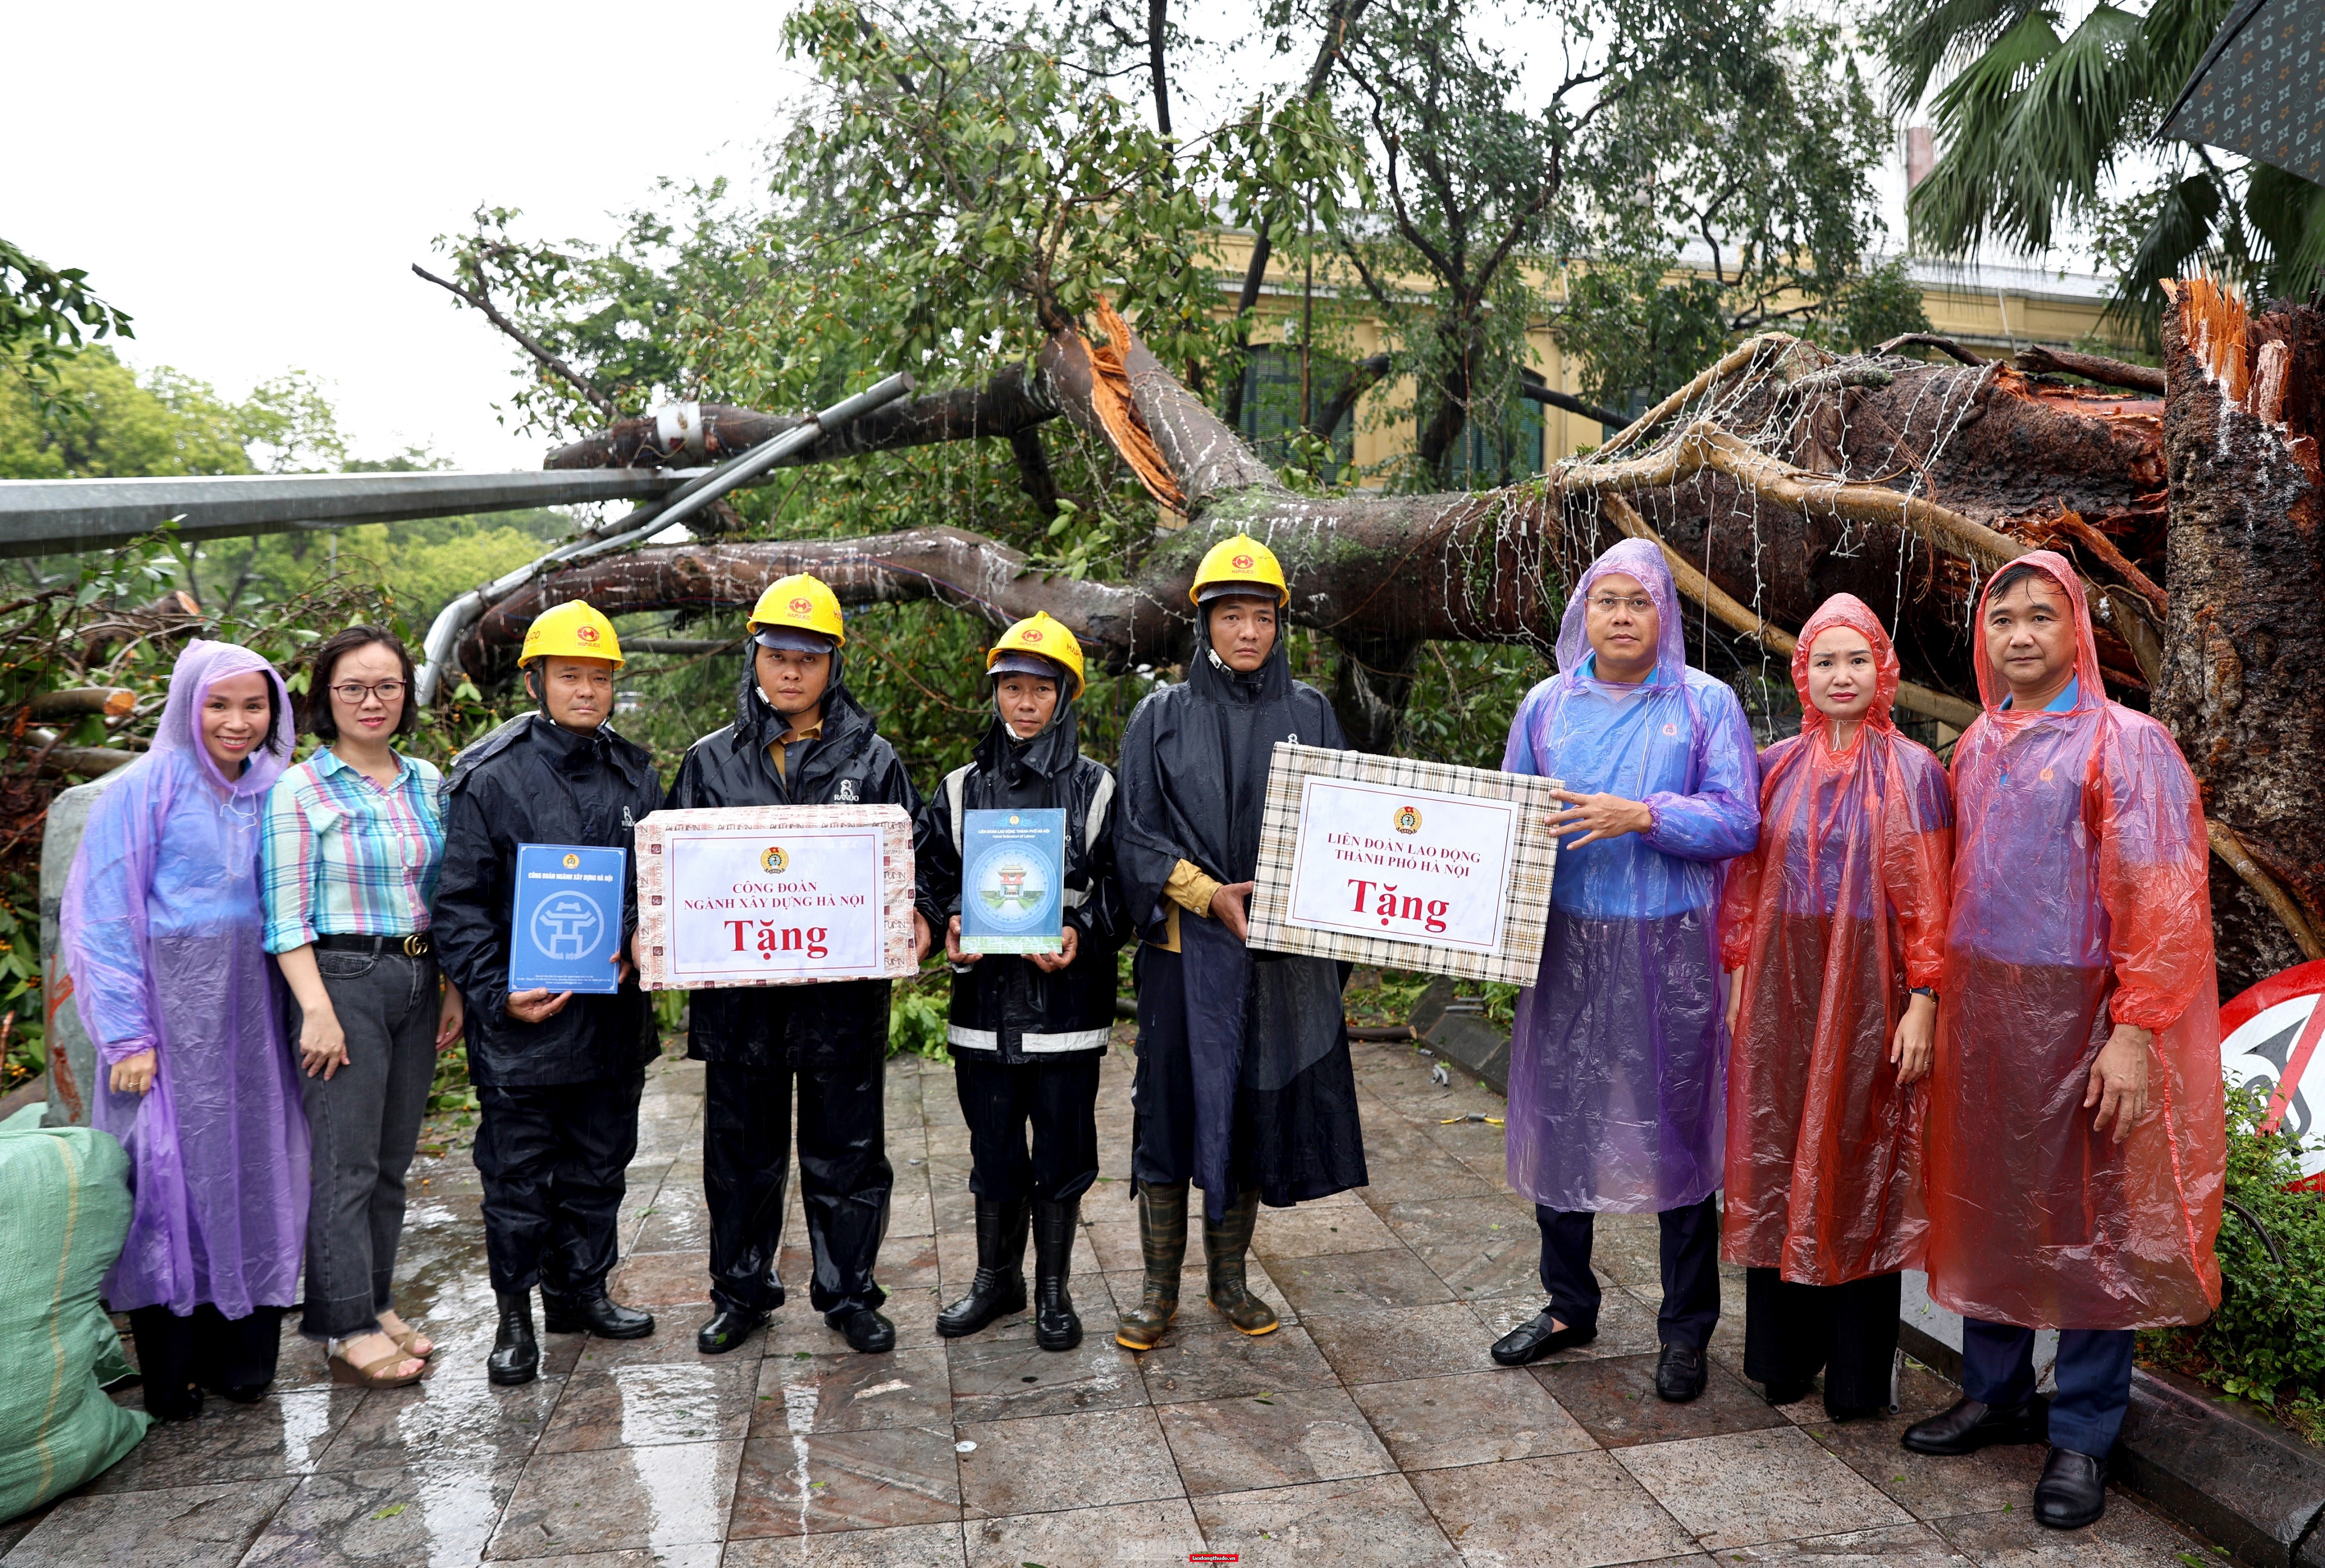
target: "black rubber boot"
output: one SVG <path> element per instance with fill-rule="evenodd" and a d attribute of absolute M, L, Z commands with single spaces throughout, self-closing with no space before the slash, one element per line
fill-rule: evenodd
<path fill-rule="evenodd" d="M 488 1380 L 495 1385 L 512 1386 L 528 1383 L 539 1376 L 540 1352 L 532 1313 L 531 1291 L 497 1293 L 500 1315 L 496 1342 L 487 1360 Z"/>
<path fill-rule="evenodd" d="M 1065 1351 L 1076 1348 L 1082 1339 L 1082 1327 L 1068 1291 L 1071 1256 L 1079 1224 L 1079 1198 L 1061 1202 L 1036 1201 L 1033 1214 L 1033 1239 L 1035 1256 L 1034 1324 L 1037 1344 L 1046 1351 Z"/>
<path fill-rule="evenodd" d="M 1028 1301 L 1023 1266 L 1032 1206 L 1024 1202 L 1006 1204 L 979 1197 L 974 1202 L 978 1265 L 967 1294 L 940 1312 L 935 1325 L 941 1337 L 957 1338 L 975 1333 L 1000 1317 L 1024 1310 Z"/>

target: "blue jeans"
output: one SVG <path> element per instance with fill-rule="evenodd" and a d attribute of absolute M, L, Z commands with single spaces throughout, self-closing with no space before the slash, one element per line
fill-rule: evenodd
<path fill-rule="evenodd" d="M 2135 1335 L 2130 1330 L 2061 1330 L 2055 1369 L 2057 1390 L 2050 1407 L 2048 1437 L 2052 1446 L 2104 1460 L 2114 1446 L 2128 1406 Z M 1967 1396 L 1988 1406 L 2006 1407 L 2022 1404 L 2034 1393 L 2035 1378 L 2032 1360 L 2036 1331 L 1966 1317 L 1963 1321 L 1963 1387 Z"/>

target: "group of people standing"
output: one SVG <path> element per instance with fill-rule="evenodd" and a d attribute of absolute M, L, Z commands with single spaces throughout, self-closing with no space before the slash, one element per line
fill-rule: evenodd
<path fill-rule="evenodd" d="M 1659 1396 L 1680 1402 L 1703 1390 L 1721 1259 L 1745 1269 L 1745 1369 L 1777 1405 L 1806 1398 L 1820 1372 L 1828 1414 L 1846 1420 L 1891 1405 L 1904 1269 L 1926 1270 L 1931 1296 L 1963 1316 L 1963 1400 L 1901 1434 L 1905 1448 L 1936 1456 L 2047 1439 L 2051 1450 L 2033 1501 L 2041 1524 L 2072 1529 L 2103 1511 L 2107 1460 L 2128 1406 L 2134 1330 L 2202 1322 L 2220 1299 L 2214 1253 L 2226 1167 L 2206 835 L 2194 778 L 2160 724 L 2106 700 L 2080 577 L 2053 552 L 2023 555 L 1985 584 L 1973 628 L 1983 712 L 1957 740 L 1950 771 L 1893 723 L 1899 663 L 1879 619 L 1854 597 L 1837 595 L 1808 620 L 1792 656 L 1802 728 L 1758 755 L 1735 692 L 1687 665 L 1672 579 L 1658 546 L 1632 539 L 1601 555 L 1570 596 L 1559 642 L 1561 673 L 1528 694 L 1514 722 L 1505 769 L 1560 778 L 1561 849 L 1540 973 L 1518 1003 L 1510 1063 L 1509 1183 L 1537 1204 L 1547 1308 L 1495 1344 L 1494 1359 L 1512 1366 L 1595 1338 L 1601 1295 L 1589 1266 L 1595 1212 L 1656 1212 L 1662 1229 Z M 2060 1329 L 2054 1396 L 2036 1393 L 2036 1329 Z"/>
<path fill-rule="evenodd" d="M 1068 628 L 1043 614 L 1011 626 L 986 656 L 995 712 L 974 753 L 925 799 L 845 680 L 846 628 L 836 596 L 811 575 L 774 582 L 749 616 L 734 722 L 693 744 L 664 792 L 649 755 L 609 726 L 621 646 L 610 621 L 579 601 L 536 617 L 519 659 L 533 708 L 437 770 L 394 747 L 419 719 L 411 658 L 385 630 L 357 626 L 316 647 L 302 704 L 257 654 L 197 641 L 178 663 L 157 738 L 93 809 L 62 911 L 72 991 L 110 1075 L 95 1113 L 131 1150 L 136 1216 L 106 1294 L 134 1319 L 149 1410 L 168 1417 L 264 1393 L 289 1306 L 344 1380 L 387 1387 L 421 1378 L 436 1346 L 394 1311 L 394 1257 L 436 1053 L 467 1038 L 489 1268 L 501 1314 L 487 1373 L 505 1385 L 537 1376 L 536 1288 L 548 1331 L 638 1338 L 656 1323 L 607 1293 L 654 1020 L 629 962 L 634 894 L 606 994 L 508 990 L 517 849 L 527 842 L 623 847 L 655 809 L 891 803 L 913 818 L 917 951 L 942 951 L 953 977 L 948 1036 L 971 1149 L 977 1269 L 936 1327 L 954 1338 L 1029 1309 L 1044 1350 L 1081 1341 L 1069 1276 L 1081 1199 L 1099 1174 L 1095 1106 L 1123 946 L 1134 942 L 1139 1032 L 1131 1169 L 1146 1271 L 1114 1338 L 1135 1352 L 1161 1344 L 1178 1313 L 1192 1192 L 1200 1192 L 1209 1305 L 1246 1335 L 1278 1327 L 1246 1276 L 1256 1214 L 1367 1183 L 1338 964 L 1246 946 L 1272 747 L 1346 745 L 1327 700 L 1292 677 L 1279 623 L 1290 593 L 1275 557 L 1240 534 L 1203 559 L 1187 674 L 1139 703 L 1112 772 L 1079 750 L 1083 654 Z M 1904 1436 L 1926 1453 L 2049 1437 L 2036 1517 L 2065 1527 L 2096 1519 L 2128 1387 L 2131 1331 L 2209 1313 L 2223 1156 L 2204 833 L 2192 779 L 2160 726 L 2106 700 L 2078 580 L 2061 557 L 2037 552 L 1995 576 L 1979 606 L 1981 716 L 1945 767 L 1892 723 L 1898 663 L 1877 617 L 1841 595 L 1804 627 L 1793 660 L 1802 731 L 1759 754 L 1734 691 L 1688 664 L 1671 574 L 1654 546 L 1626 541 L 1593 563 L 1568 603 L 1553 675 L 1519 708 L 1504 767 L 1558 779 L 1560 858 L 1538 982 L 1521 996 L 1511 1058 L 1508 1180 L 1538 1207 L 1546 1308 L 1492 1347 L 1507 1366 L 1592 1341 L 1602 1297 L 1589 1264 L 1595 1213 L 1656 1212 L 1662 1228 L 1661 1396 L 1700 1395 L 1725 1259 L 1746 1268 L 1746 1370 L 1781 1405 L 1822 1389 L 1837 1419 L 1888 1407 L 1904 1269 L 1965 1317 L 1965 1399 Z M 711 1238 L 705 1355 L 735 1350 L 786 1299 L 777 1264 L 795 1135 L 815 1311 L 858 1352 L 894 1346 L 875 1269 L 894 1182 L 883 1136 L 888 981 L 695 991 L 688 1054 L 706 1063 L 704 1177 Z M 1061 809 L 1066 820 L 1061 951 L 1019 957 L 965 951 L 959 927 L 966 812 Z M 2035 1327 L 2065 1330 L 2047 1411 L 2030 1361 Z M 292 766 L 295 715 L 322 744 Z"/>

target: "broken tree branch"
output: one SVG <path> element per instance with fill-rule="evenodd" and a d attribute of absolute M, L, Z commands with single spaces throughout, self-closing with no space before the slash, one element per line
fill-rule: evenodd
<path fill-rule="evenodd" d="M 2104 357 L 2033 345 L 2018 351 L 2012 361 L 2017 369 L 2029 374 L 2061 373 L 2074 375 L 2100 385 L 2147 392 L 2161 397 L 2166 391 L 2164 374 L 2162 368 L 2138 366 Z"/>
<path fill-rule="evenodd" d="M 2302 910 L 2278 883 L 2255 860 L 2232 828 L 2214 818 L 2206 821 L 2209 840 L 2215 854 L 2237 874 L 2282 923 L 2307 960 L 2325 959 L 2325 943 L 2321 943 Z"/>
<path fill-rule="evenodd" d="M 420 277 L 444 289 L 477 309 L 493 325 L 528 351 L 537 362 L 571 385 L 610 422 L 619 417 L 619 410 L 614 400 L 561 358 L 524 331 L 499 311 L 480 282 L 474 288 L 464 288 L 414 264 L 411 270 Z"/>

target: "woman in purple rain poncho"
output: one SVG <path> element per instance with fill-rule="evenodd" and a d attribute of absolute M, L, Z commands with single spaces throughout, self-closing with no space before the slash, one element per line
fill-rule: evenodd
<path fill-rule="evenodd" d="M 1663 1293 L 1657 1390 L 1666 1400 L 1693 1399 L 1705 1387 L 1704 1350 L 1718 1315 L 1717 1193 L 1724 1164 L 1725 1037 L 1719 967 L 1720 863 L 1754 847 L 1758 827 L 1756 752 L 1751 729 L 1732 690 L 1684 663 L 1682 625 L 1670 571 L 1654 543 L 1627 539 L 1603 553 L 1579 580 L 1566 608 L 1558 647 L 1560 673 L 1528 693 L 1513 722 L 1504 769 L 1561 780 L 1561 846 L 1538 980 L 1517 1001 L 1509 1075 L 1507 1180 L 1537 1205 L 1548 1308 L 1495 1344 L 1495 1359 L 1514 1366 L 1595 1338 L 1600 1294 L 1589 1266 L 1595 1211 L 1659 1213 Z"/>
<path fill-rule="evenodd" d="M 164 1420 L 199 1414 L 204 1387 L 244 1402 L 259 1398 L 274 1376 L 280 1313 L 297 1298 L 309 1186 L 309 1138 L 273 972 L 261 945 L 264 923 L 257 851 L 266 793 L 291 755 L 294 729 L 287 690 L 261 656 L 232 644 L 194 640 L 176 663 L 159 729 L 149 753 L 115 775 L 90 813 L 61 904 L 60 928 L 72 994 L 108 1074 L 95 1099 L 94 1123 L 120 1138 L 130 1157 L 134 1210 L 127 1238 L 104 1287 L 111 1307 L 131 1313 L 148 1410 Z"/>

